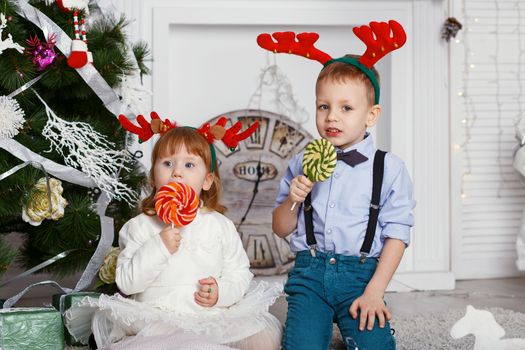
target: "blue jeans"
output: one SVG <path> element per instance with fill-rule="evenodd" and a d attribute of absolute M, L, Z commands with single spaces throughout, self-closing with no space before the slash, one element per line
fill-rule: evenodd
<path fill-rule="evenodd" d="M 284 289 L 287 294 L 288 312 L 283 339 L 283 350 L 321 350 L 328 349 L 332 336 L 333 322 L 337 322 L 348 350 L 396 350 L 395 340 L 390 331 L 390 326 L 387 321 L 384 328 L 379 328 L 376 318 L 373 330 L 359 331 L 359 315 L 355 320 L 349 315 L 349 307 L 356 298 L 362 295 L 367 284 L 374 274 L 377 264 L 377 260 L 369 257 L 362 265 L 357 257 L 345 256 L 337 254 L 317 252 L 316 258 L 311 256 L 309 251 L 302 251 L 297 254 L 294 268 L 288 273 L 288 280 Z"/>

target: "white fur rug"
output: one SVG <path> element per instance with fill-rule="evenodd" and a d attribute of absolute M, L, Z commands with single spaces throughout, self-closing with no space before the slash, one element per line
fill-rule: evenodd
<path fill-rule="evenodd" d="M 471 335 L 455 340 L 450 335 L 450 330 L 454 323 L 460 319 L 465 315 L 466 308 L 459 308 L 438 313 L 426 314 L 418 314 L 407 317 L 395 317 L 391 324 L 395 331 L 397 350 L 446 350 L 450 349 L 459 350 L 472 350 L 474 343 L 474 337 Z M 525 314 L 501 308 L 487 308 L 479 307 L 491 312 L 494 316 L 496 320 L 506 331 L 504 338 L 525 338 Z M 330 348 L 332 350 L 347 350 L 342 342 L 337 328 L 334 324 L 334 339 Z M 66 349 L 76 350 L 88 348 L 72 348 L 66 347 Z"/>
<path fill-rule="evenodd" d="M 391 324 L 395 331 L 397 350 L 441 350 L 445 349 L 464 350 L 472 350 L 474 343 L 474 335 L 469 335 L 459 339 L 453 339 L 450 335 L 450 330 L 454 323 L 460 319 L 465 315 L 466 308 L 460 309 L 453 309 L 439 313 L 425 314 L 417 314 L 410 317 L 398 317 L 393 319 Z M 501 308 L 479 308 L 490 311 L 494 316 L 496 320 L 506 331 L 504 338 L 525 338 L 525 314 Z M 330 348 L 334 350 L 341 350 L 345 349 L 338 335 Z"/>

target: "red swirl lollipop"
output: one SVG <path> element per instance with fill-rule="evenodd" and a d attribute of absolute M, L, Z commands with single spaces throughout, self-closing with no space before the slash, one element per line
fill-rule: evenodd
<path fill-rule="evenodd" d="M 177 227 L 181 227 L 187 225 L 193 221 L 196 216 L 199 205 L 199 200 L 194 189 L 185 184 L 177 182 L 172 182 L 159 189 L 156 195 L 155 209 L 160 219 L 166 223 L 171 223 Z"/>

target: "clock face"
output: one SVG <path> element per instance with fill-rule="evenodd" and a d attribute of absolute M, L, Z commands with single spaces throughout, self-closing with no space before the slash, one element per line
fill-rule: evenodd
<path fill-rule="evenodd" d="M 290 158 L 299 152 L 312 140 L 312 136 L 301 127 L 284 116 L 261 110 L 239 110 L 223 114 L 228 120 L 228 127 L 239 121 L 243 124 L 242 131 L 257 120 L 260 125 L 256 132 L 247 139 L 240 142 L 238 147 L 233 152 L 220 142 L 215 143 L 217 151 L 217 160 L 223 185 L 223 202 L 228 208 L 226 214 L 235 224 L 240 235 L 245 249 L 250 260 L 252 272 L 257 275 L 265 275 L 280 274 L 287 272 L 291 267 L 294 257 L 289 248 L 289 243 L 287 239 L 281 239 L 273 233 L 271 227 L 272 213 L 279 186 L 280 181 L 286 170 Z M 219 117 L 207 121 L 212 125 L 217 121 Z M 257 192 L 254 197 L 254 191 L 258 178 Z M 257 170 L 259 164 L 260 179 Z"/>

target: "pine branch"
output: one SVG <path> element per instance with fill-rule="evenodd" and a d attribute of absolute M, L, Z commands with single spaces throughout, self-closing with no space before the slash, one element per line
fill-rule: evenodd
<path fill-rule="evenodd" d="M 14 262 L 18 254 L 16 250 L 7 243 L 3 236 L 0 236 L 0 277 L 2 277 L 4 273 L 5 273 L 12 262 Z"/>
<path fill-rule="evenodd" d="M 144 75 L 149 75 L 150 73 L 150 69 L 145 65 L 146 59 L 146 57 L 150 55 L 149 49 L 146 43 L 144 42 L 139 42 L 135 44 L 134 44 L 132 49 L 136 60 L 137 60 L 139 71 L 140 69 L 140 76 L 142 80 L 143 76 Z"/>

